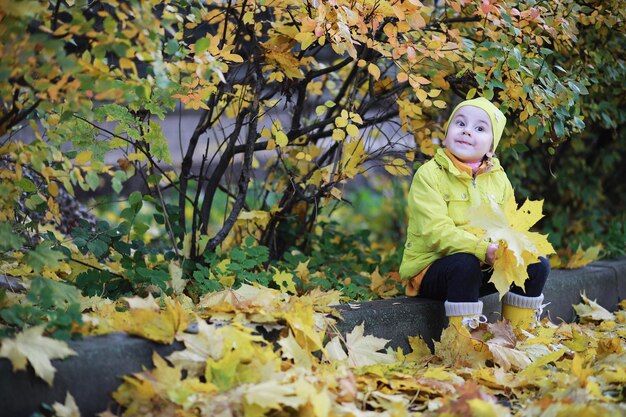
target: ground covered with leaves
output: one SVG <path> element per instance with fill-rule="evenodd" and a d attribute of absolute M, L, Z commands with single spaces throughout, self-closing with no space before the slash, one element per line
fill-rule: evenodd
<path fill-rule="evenodd" d="M 97 297 L 80 297 L 82 324 L 80 334 L 92 335 L 121 331 L 162 343 L 181 341 L 185 348 L 166 357 L 153 356 L 153 367 L 127 377 L 113 395 L 120 407 L 102 412 L 103 417 L 116 415 L 133 416 L 435 416 L 623 416 L 626 412 L 626 310 L 626 302 L 622 302 L 618 311 L 611 313 L 583 295 L 581 304 L 574 306 L 580 323 L 553 324 L 546 319 L 530 331 L 515 332 L 506 321 L 484 324 L 470 335 L 451 327 L 445 329 L 433 353 L 420 337 L 409 337 L 412 353 L 386 348 L 387 340 L 364 334 L 362 324 L 343 337 L 334 327 L 339 315 L 331 306 L 340 302 L 340 292 L 314 291 L 305 296 L 295 296 L 263 287 L 244 285 L 239 289 L 206 294 L 196 305 L 184 296 L 157 298 L 126 298 L 115 302 Z M 52 385 L 55 371 L 49 360 L 75 354 L 66 343 L 43 335 L 44 326 L 35 326 L 2 341 L 0 356 L 10 359 L 16 371 L 30 363 L 37 375 Z M 80 411 L 69 393 L 64 404 L 57 403 L 52 406 L 58 416 L 78 416 Z M 11 294 L 3 302 L 18 303 L 21 295 Z"/>

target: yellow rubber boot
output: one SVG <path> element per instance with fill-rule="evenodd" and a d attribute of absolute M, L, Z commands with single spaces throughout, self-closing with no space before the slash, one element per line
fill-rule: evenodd
<path fill-rule="evenodd" d="M 536 297 L 529 297 L 523 296 L 510 292 L 509 292 L 502 298 L 502 317 L 510 321 L 513 329 L 528 330 L 537 323 L 542 309 L 543 295 Z"/>
<path fill-rule="evenodd" d="M 510 321 L 513 328 L 526 330 L 530 329 L 536 320 L 535 316 L 536 314 L 535 310 L 533 309 L 517 307 L 509 304 L 502 304 L 502 317 Z"/>
<path fill-rule="evenodd" d="M 486 318 L 482 313 L 482 302 L 452 302 L 446 301 L 444 305 L 449 322 L 449 327 L 454 327 L 460 339 L 464 340 L 471 344 L 474 350 L 478 351 L 482 350 L 485 345 L 482 341 L 473 337 L 470 332 L 482 324 L 487 322 Z"/>

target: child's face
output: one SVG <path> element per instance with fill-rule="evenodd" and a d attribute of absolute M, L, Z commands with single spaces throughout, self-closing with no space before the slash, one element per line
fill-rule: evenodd
<path fill-rule="evenodd" d="M 493 141 L 493 133 L 490 119 L 487 113 L 483 110 L 474 106 L 462 106 L 455 114 L 448 127 L 446 137 L 443 143 L 446 148 L 451 152 L 460 160 L 464 162 L 476 162 L 482 160 L 486 153 L 490 151 Z"/>

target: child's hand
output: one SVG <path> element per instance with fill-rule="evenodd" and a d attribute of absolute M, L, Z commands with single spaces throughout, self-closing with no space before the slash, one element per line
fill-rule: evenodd
<path fill-rule="evenodd" d="M 487 249 L 486 256 L 486 261 L 489 265 L 493 265 L 495 263 L 496 257 L 496 252 L 499 246 L 497 243 L 490 243 Z"/>

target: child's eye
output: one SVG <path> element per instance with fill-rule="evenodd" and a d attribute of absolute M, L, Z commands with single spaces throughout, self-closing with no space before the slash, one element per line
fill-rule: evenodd
<path fill-rule="evenodd" d="M 457 123 L 457 125 L 461 126 L 465 126 L 464 122 L 460 120 L 458 120 Z"/>
<path fill-rule="evenodd" d="M 482 127 L 477 127 L 477 130 L 480 132 L 484 131 L 484 128 Z"/>

